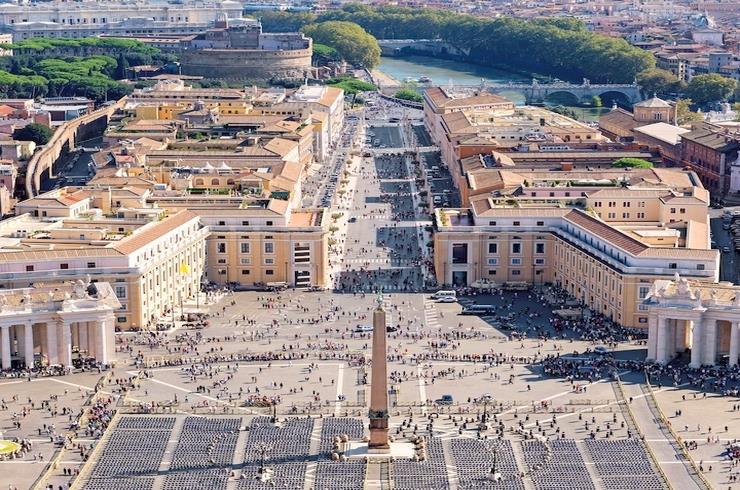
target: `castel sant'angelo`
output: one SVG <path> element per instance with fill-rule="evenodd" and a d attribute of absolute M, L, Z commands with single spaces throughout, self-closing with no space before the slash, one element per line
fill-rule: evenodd
<path fill-rule="evenodd" d="M 198 35 L 183 45 L 181 60 L 183 74 L 215 78 L 247 80 L 292 79 L 299 79 L 309 74 L 311 69 L 312 41 L 301 33 L 263 33 L 261 23 L 251 19 L 218 20 L 214 28 Z"/>

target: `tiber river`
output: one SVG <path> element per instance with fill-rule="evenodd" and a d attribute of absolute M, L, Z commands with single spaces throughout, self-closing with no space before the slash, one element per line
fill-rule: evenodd
<path fill-rule="evenodd" d="M 430 85 L 448 86 L 451 82 L 454 85 L 479 85 L 483 80 L 487 83 L 529 82 L 532 80 L 523 75 L 483 66 L 463 62 L 422 56 L 409 56 L 405 57 L 382 57 L 378 69 L 402 84 L 407 78 L 416 79 L 422 76 L 431 77 Z M 598 119 L 599 115 L 609 111 L 609 107 L 595 108 L 588 108 L 569 106 L 564 102 L 562 105 L 573 108 L 582 120 L 592 121 Z M 499 94 L 506 97 L 518 104 L 524 104 L 524 97 L 516 92 L 503 92 Z M 550 105 L 558 105 L 558 101 L 550 101 Z"/>

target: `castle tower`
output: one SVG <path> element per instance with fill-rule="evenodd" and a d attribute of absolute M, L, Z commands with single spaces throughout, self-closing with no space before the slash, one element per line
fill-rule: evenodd
<path fill-rule="evenodd" d="M 368 445 L 368 451 L 378 453 L 389 452 L 390 448 L 388 437 L 388 424 L 389 420 L 388 403 L 386 332 L 386 314 L 382 306 L 382 296 L 378 294 L 378 305 L 373 314 L 371 388 L 369 414 L 370 424 L 369 422 L 370 438 Z"/>

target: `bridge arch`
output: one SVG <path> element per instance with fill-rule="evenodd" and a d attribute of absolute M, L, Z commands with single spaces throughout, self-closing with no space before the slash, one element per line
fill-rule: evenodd
<path fill-rule="evenodd" d="M 551 104 L 571 106 L 579 105 L 580 101 L 579 97 L 571 91 L 565 90 L 557 90 L 545 93 L 543 101 Z"/>
<path fill-rule="evenodd" d="M 616 90 L 609 90 L 598 94 L 601 99 L 603 106 L 611 106 L 616 102 L 618 106 L 625 108 L 631 108 L 634 101 L 633 102 L 632 98 L 623 92 Z"/>

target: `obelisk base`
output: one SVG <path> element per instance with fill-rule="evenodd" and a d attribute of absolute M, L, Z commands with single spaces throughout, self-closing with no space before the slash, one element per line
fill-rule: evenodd
<path fill-rule="evenodd" d="M 368 452 L 377 453 L 390 451 L 390 447 L 388 435 L 388 418 L 372 418 L 369 425 L 370 435 L 368 445 Z"/>

